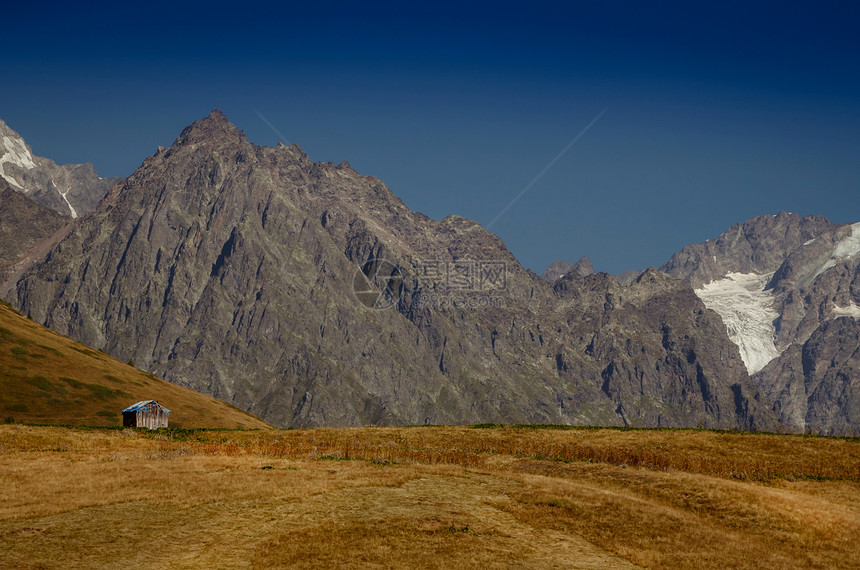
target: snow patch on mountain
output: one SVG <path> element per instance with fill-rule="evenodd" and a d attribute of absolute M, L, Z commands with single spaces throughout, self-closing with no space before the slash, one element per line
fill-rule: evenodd
<path fill-rule="evenodd" d="M 852 234 L 842 239 L 835 248 L 832 255 L 833 258 L 839 258 L 852 257 L 860 252 L 860 223 L 856 223 L 851 226 L 852 230 Z"/>
<path fill-rule="evenodd" d="M 56 182 L 52 179 L 52 184 L 56 190 L 67 204 L 69 208 L 71 217 L 75 220 L 78 216 L 76 211 L 68 199 L 67 195 L 71 189 L 71 187 L 67 188 L 65 192 L 60 191 L 59 187 L 57 187 Z"/>
<path fill-rule="evenodd" d="M 823 263 L 814 275 L 812 281 L 830 268 L 836 265 L 838 259 L 849 258 L 854 256 L 860 254 L 860 223 L 856 223 L 851 225 L 852 233 L 838 242 L 835 247 L 829 259 Z"/>
<path fill-rule="evenodd" d="M 833 318 L 843 317 L 847 317 L 860 318 L 860 307 L 852 301 L 845 307 L 840 307 L 835 304 L 831 314 Z"/>
<path fill-rule="evenodd" d="M 5 172 L 5 168 L 4 164 L 9 163 L 17 166 L 23 169 L 31 169 L 36 168 L 33 157 L 22 140 L 8 136 L 2 136 L 3 153 L 0 157 L 0 175 L 12 185 L 26 192 L 27 190 L 12 176 Z"/>
<path fill-rule="evenodd" d="M 719 314 L 726 326 L 730 339 L 739 347 L 742 359 L 749 373 L 752 374 L 760 370 L 773 359 L 780 355 L 774 343 L 775 333 L 773 322 L 779 315 L 773 307 L 773 294 L 765 288 L 773 274 L 760 275 L 754 274 L 729 273 L 725 278 L 711 282 L 694 291 L 705 305 Z"/>

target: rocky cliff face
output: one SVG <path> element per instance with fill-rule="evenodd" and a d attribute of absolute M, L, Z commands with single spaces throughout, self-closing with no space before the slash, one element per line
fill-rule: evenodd
<path fill-rule="evenodd" d="M 21 193 L 11 188 L 5 180 L 0 179 L 0 292 L 5 284 L 35 255 L 39 245 L 67 224 L 68 219 L 48 208 L 31 200 Z"/>
<path fill-rule="evenodd" d="M 32 150 L 17 133 L 0 120 L 0 176 L 12 188 L 23 193 L 29 198 L 65 216 L 76 218 L 84 216 L 94 208 L 118 179 L 112 178 L 99 178 L 92 164 L 78 164 L 58 165 L 49 159 L 33 155 Z"/>
<path fill-rule="evenodd" d="M 860 425 L 860 324 L 860 312 L 854 317 L 844 316 L 823 322 L 805 342 L 791 345 L 756 377 L 775 403 L 775 408 L 785 425 L 814 433 L 833 434 L 856 434 Z"/>
<path fill-rule="evenodd" d="M 556 282 L 555 287 L 561 298 L 562 313 L 574 318 L 567 321 L 571 331 L 556 359 L 560 372 L 573 383 L 579 378 L 595 377 L 590 372 L 595 365 L 603 366 L 593 385 L 617 403 L 616 412 L 632 425 L 677 425 L 680 418 L 686 418 L 682 425 L 726 425 L 726 420 L 736 415 L 748 417 L 745 427 L 755 429 L 773 426 L 766 411 L 767 406 L 761 407 L 762 395 L 748 389 L 746 372 L 736 347 L 725 342 L 726 332 L 718 316 L 705 308 L 687 284 L 652 268 L 642 273 L 630 286 L 623 286 L 609 275 L 601 274 L 585 278 L 572 274 Z"/>
<path fill-rule="evenodd" d="M 257 147 L 218 111 L 185 129 L 170 148 L 148 158 L 34 268 L 22 276 L 8 298 L 35 320 L 166 378 L 226 400 L 281 426 L 499 422 L 776 428 L 770 407 L 750 384 L 739 354 L 716 314 L 707 310 L 688 284 L 651 269 L 626 288 L 605 275 L 571 273 L 551 285 L 522 268 L 500 240 L 476 223 L 454 215 L 437 221 L 410 210 L 377 179 L 359 174 L 347 164 L 313 163 L 298 146 Z"/>
<path fill-rule="evenodd" d="M 688 281 L 707 305 L 720 313 L 734 342 L 738 344 L 749 371 L 764 394 L 773 401 L 782 422 L 788 429 L 846 433 L 860 432 L 850 395 L 852 388 L 851 364 L 842 361 L 823 364 L 821 355 L 851 353 L 854 347 L 851 335 L 833 333 L 852 327 L 851 319 L 860 318 L 860 224 L 833 224 L 821 217 L 801 217 L 783 212 L 775 216 L 764 215 L 733 227 L 716 239 L 685 247 L 664 265 L 663 270 Z M 835 318 L 843 324 L 834 329 Z"/>

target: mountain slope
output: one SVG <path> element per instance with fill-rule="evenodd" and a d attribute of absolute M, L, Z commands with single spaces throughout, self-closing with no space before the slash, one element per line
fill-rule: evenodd
<path fill-rule="evenodd" d="M 60 214 L 30 199 L 22 193 L 11 188 L 5 180 L 0 179 L 0 292 L 8 280 L 27 263 L 34 250 L 43 242 L 67 224 L 69 220 Z"/>
<path fill-rule="evenodd" d="M 0 420 L 32 423 L 94 425 L 121 425 L 121 410 L 134 402 L 154 398 L 171 410 L 170 427 L 186 427 L 262 428 L 270 426 L 251 415 L 219 401 L 161 380 L 60 335 L 24 318 L 2 302 L 0 306 Z"/>
<path fill-rule="evenodd" d="M 23 275 L 9 297 L 33 319 L 182 385 L 219 397 L 283 426 L 494 422 L 747 427 L 775 427 L 772 413 L 758 403 L 739 356 L 720 323 L 683 282 L 649 270 L 627 289 L 605 276 L 569 275 L 552 286 L 522 267 L 499 239 L 472 221 L 454 215 L 437 221 L 410 210 L 377 179 L 359 174 L 347 164 L 313 163 L 298 146 L 256 147 L 218 111 L 186 128 L 171 147 L 150 157 L 37 265 Z M 368 295 L 377 297 L 376 310 L 366 307 Z"/>
<path fill-rule="evenodd" d="M 85 215 L 93 209 L 107 193 L 111 186 L 119 180 L 115 178 L 99 178 L 92 164 L 78 164 L 58 165 L 49 159 L 35 156 L 22 137 L 0 119 L 0 177 L 15 190 L 21 192 L 33 200 L 65 216 L 77 218 Z"/>

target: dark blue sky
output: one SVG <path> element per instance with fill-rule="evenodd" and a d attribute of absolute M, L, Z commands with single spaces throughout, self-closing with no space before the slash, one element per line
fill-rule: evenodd
<path fill-rule="evenodd" d="M 257 144 L 273 145 L 279 139 L 256 113 L 264 115 L 290 142 L 298 142 L 314 160 L 348 160 L 358 171 L 381 178 L 408 206 L 436 218 L 455 213 L 488 224 L 604 108 L 607 112 L 492 228 L 526 266 L 539 272 L 556 258 L 591 257 L 597 269 L 612 272 L 660 264 L 683 245 L 716 236 L 735 222 L 781 210 L 824 215 L 837 222 L 860 221 L 860 9 L 848 2 L 769 3 L 721 2 L 698 7 L 689 2 L 524 3 L 390 4 L 286 3 L 188 7 L 162 2 L 106 7 L 77 3 L 34 8 L 21 2 L 5 6 L 0 116 L 40 154 L 61 162 L 93 162 L 102 175 L 127 176 L 159 145 L 169 145 L 184 126 L 218 107 Z"/>

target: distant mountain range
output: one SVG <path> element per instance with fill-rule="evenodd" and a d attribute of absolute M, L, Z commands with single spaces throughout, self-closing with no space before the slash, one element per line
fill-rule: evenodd
<path fill-rule="evenodd" d="M 559 261 L 540 277 L 522 267 L 499 239 L 474 222 L 454 215 L 437 221 L 410 210 L 378 179 L 358 173 L 347 164 L 313 163 L 299 146 L 256 147 L 218 111 L 184 129 L 170 148 L 157 150 L 128 179 L 117 182 L 90 214 L 71 221 L 49 220 L 10 255 L 0 258 L 0 294 L 38 322 L 171 381 L 228 401 L 280 426 L 453 423 L 542 423 L 709 427 L 860 432 L 860 420 L 854 414 L 857 349 L 854 312 L 859 301 L 854 227 L 786 214 L 756 218 L 707 243 L 686 247 L 662 267 L 615 277 L 595 272 L 586 257 L 570 267 Z M 36 193 L 13 187 L 0 197 L 0 225 L 38 215 L 39 207 L 12 205 L 11 189 L 30 200 Z"/>
<path fill-rule="evenodd" d="M 781 212 L 777 215 L 763 215 L 734 226 L 715 239 L 686 246 L 661 267 L 661 271 L 688 282 L 706 306 L 720 315 L 754 382 L 768 398 L 782 425 L 793 431 L 809 430 L 819 432 L 857 433 L 860 422 L 860 268 L 860 223 L 835 225 L 825 218 Z M 551 281 L 561 273 L 586 267 L 592 271 L 590 262 L 585 257 L 573 266 L 557 260 L 542 276 Z"/>

